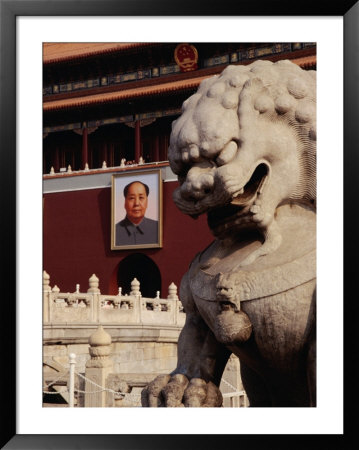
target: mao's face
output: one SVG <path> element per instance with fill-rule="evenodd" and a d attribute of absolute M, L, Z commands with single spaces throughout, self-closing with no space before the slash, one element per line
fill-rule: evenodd
<path fill-rule="evenodd" d="M 125 207 L 127 214 L 128 219 L 132 222 L 136 224 L 140 222 L 143 218 L 145 214 L 147 207 L 148 203 L 148 199 L 145 188 L 141 183 L 135 182 L 129 187 L 125 201 Z"/>

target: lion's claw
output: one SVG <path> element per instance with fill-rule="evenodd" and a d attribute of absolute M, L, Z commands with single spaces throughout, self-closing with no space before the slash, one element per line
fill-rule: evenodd
<path fill-rule="evenodd" d="M 164 397 L 165 401 L 165 405 L 168 407 L 183 407 L 182 399 L 185 391 L 189 383 L 188 378 L 181 374 L 175 374 L 170 380 L 167 385 L 163 388 L 162 393 Z"/>

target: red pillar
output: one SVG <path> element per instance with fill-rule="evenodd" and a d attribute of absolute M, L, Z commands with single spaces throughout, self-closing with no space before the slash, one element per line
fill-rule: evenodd
<path fill-rule="evenodd" d="M 106 143 L 103 143 L 101 147 L 101 162 L 102 164 L 104 160 L 109 167 L 111 166 L 110 162 L 108 158 L 107 146 Z"/>
<path fill-rule="evenodd" d="M 112 142 L 108 144 L 107 149 L 108 154 L 108 158 L 110 162 L 111 167 L 115 167 L 113 166 L 118 165 L 117 162 L 115 151 L 115 146 Z"/>
<path fill-rule="evenodd" d="M 55 147 L 54 162 L 54 168 L 55 172 L 59 172 L 60 166 L 60 161 L 59 148 L 57 147 Z"/>
<path fill-rule="evenodd" d="M 135 163 L 138 163 L 139 160 L 141 155 L 140 156 L 141 144 L 141 137 L 140 124 L 140 120 L 137 120 L 135 124 Z"/>
<path fill-rule="evenodd" d="M 60 157 L 60 167 L 63 168 L 65 167 L 65 152 L 63 146 L 62 148 L 61 146 L 59 155 Z"/>
<path fill-rule="evenodd" d="M 157 135 L 155 136 L 154 145 L 154 150 L 153 161 L 158 162 L 159 160 L 159 135 Z"/>
<path fill-rule="evenodd" d="M 82 169 L 84 169 L 86 164 L 87 162 L 88 164 L 88 131 L 86 127 L 85 126 L 82 130 Z"/>

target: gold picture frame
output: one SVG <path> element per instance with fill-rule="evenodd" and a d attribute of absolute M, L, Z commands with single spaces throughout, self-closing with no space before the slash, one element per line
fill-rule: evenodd
<path fill-rule="evenodd" d="M 162 248 L 162 233 L 163 227 L 162 222 L 162 174 L 160 169 L 129 172 L 112 175 L 111 192 L 111 249 L 116 250 L 154 248 Z M 126 203 L 124 191 L 126 186 L 131 186 L 134 182 L 142 184 L 143 188 L 140 188 L 146 198 L 146 205 L 143 209 L 144 216 L 140 217 L 138 224 L 132 222 L 129 217 L 130 213 L 126 207 Z M 140 208 L 137 204 L 136 209 Z M 136 212 L 141 215 L 142 213 Z"/>

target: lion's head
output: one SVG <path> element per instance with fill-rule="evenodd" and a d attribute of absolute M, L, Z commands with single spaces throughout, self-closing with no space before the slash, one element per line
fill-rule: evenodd
<path fill-rule="evenodd" d="M 220 238 L 236 229 L 256 226 L 265 232 L 273 221 L 276 208 L 285 201 L 315 202 L 316 192 L 316 87 L 315 71 L 304 71 L 292 62 L 287 60 L 274 63 L 267 61 L 257 61 L 247 66 L 229 66 L 218 76 L 211 77 L 202 82 L 197 92 L 184 102 L 181 116 L 173 123 L 169 151 L 170 168 L 178 175 L 180 186 L 174 193 L 174 201 L 183 212 L 193 216 L 208 212 L 208 222 L 214 234 Z"/>

